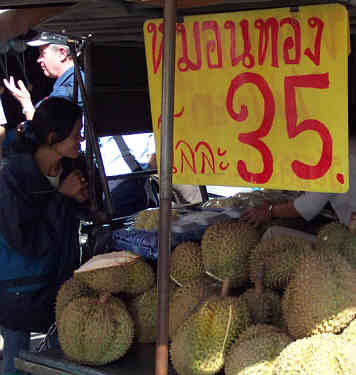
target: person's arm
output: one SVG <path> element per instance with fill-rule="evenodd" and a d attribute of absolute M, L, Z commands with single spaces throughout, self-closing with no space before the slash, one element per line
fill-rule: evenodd
<path fill-rule="evenodd" d="M 269 221 L 273 218 L 296 218 L 301 216 L 294 206 L 294 202 L 290 201 L 285 203 L 279 204 L 274 204 L 267 202 L 252 208 L 247 209 L 241 216 L 242 219 L 257 227 L 261 224 Z"/>
<path fill-rule="evenodd" d="M 286 203 L 280 204 L 272 204 L 270 207 L 271 214 L 271 218 L 294 218 L 301 217 L 301 214 L 297 211 L 295 207 L 294 202 L 291 201 Z"/>
<path fill-rule="evenodd" d="M 31 99 L 31 95 L 22 80 L 18 80 L 17 86 L 12 75 L 9 80 L 3 79 L 4 84 L 7 88 L 18 101 L 22 108 L 22 112 L 27 120 L 32 120 L 35 110 L 34 106 Z"/>
<path fill-rule="evenodd" d="M 273 218 L 294 218 L 301 217 L 308 221 L 317 216 L 332 196 L 332 194 L 311 192 L 304 193 L 293 201 L 281 204 L 272 204 L 267 202 L 261 205 L 246 210 L 241 216 L 246 221 L 256 226 L 269 221 Z"/>
<path fill-rule="evenodd" d="M 308 221 L 312 219 L 319 214 L 328 201 L 336 195 L 332 193 L 306 192 L 302 194 L 302 195 L 295 199 L 294 204 L 295 209 L 297 210 L 304 219 Z"/>

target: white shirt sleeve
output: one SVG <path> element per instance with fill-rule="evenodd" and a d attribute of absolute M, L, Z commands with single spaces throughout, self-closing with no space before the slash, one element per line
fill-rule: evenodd
<path fill-rule="evenodd" d="M 0 125 L 3 125 L 7 123 L 7 121 L 4 110 L 2 105 L 1 96 L 0 97 Z"/>
<path fill-rule="evenodd" d="M 303 218 L 308 221 L 312 219 L 319 214 L 325 205 L 334 194 L 325 193 L 311 192 L 306 192 L 294 200 L 294 207 Z"/>

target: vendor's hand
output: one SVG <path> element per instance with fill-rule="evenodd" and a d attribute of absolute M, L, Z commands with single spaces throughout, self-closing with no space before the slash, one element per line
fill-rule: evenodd
<path fill-rule="evenodd" d="M 261 224 L 270 221 L 272 218 L 272 214 L 270 208 L 270 203 L 264 203 L 260 205 L 252 208 L 250 208 L 243 212 L 242 216 L 241 214 L 241 219 L 246 221 L 256 227 L 257 227 Z"/>
<path fill-rule="evenodd" d="M 81 171 L 75 170 L 68 175 L 64 180 L 60 186 L 58 190 L 61 193 L 67 196 L 75 199 L 81 203 L 85 202 L 88 198 L 89 195 L 88 190 L 88 184 Z"/>
<path fill-rule="evenodd" d="M 12 94 L 20 103 L 24 111 L 27 109 L 29 109 L 33 108 L 33 106 L 30 93 L 27 89 L 23 81 L 19 80 L 16 86 L 13 75 L 12 77 L 11 75 L 9 80 L 5 79 L 3 79 L 4 84 L 7 88 Z"/>

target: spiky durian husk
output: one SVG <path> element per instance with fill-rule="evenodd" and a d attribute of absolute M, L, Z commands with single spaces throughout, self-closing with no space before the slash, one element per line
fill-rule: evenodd
<path fill-rule="evenodd" d="M 128 309 L 135 323 L 135 327 L 136 335 L 138 342 L 143 343 L 153 343 L 156 341 L 157 327 L 158 301 L 158 295 L 157 286 L 155 286 L 150 289 L 142 294 L 136 296 L 133 300 L 128 303 Z M 174 283 L 170 283 L 170 294 L 171 296 L 178 287 Z"/>
<path fill-rule="evenodd" d="M 256 246 L 259 240 L 259 236 L 256 230 L 250 225 L 242 221 L 227 221 L 213 224 L 209 226 L 202 236 L 201 246 L 202 250 L 202 257 L 205 269 L 208 273 L 220 280 L 230 279 L 231 287 L 243 286 L 248 280 L 248 259 L 251 249 Z"/>
<path fill-rule="evenodd" d="M 264 267 L 264 273 L 263 282 L 265 286 L 269 288 L 284 289 L 287 287 L 289 281 L 293 275 L 296 267 L 299 261 L 299 257 L 307 251 L 310 251 L 310 244 L 304 239 L 291 236 L 281 236 L 279 237 L 274 237 L 260 242 L 251 252 L 249 259 L 249 273 L 251 281 L 256 283 L 259 271 L 263 265 Z"/>
<path fill-rule="evenodd" d="M 291 335 L 297 338 L 323 333 L 339 333 L 356 317 L 356 273 L 342 255 L 335 254 L 331 257 L 324 254 L 314 253 L 310 253 L 302 257 L 296 271 L 294 277 L 290 282 L 282 301 L 282 305 L 283 315 Z"/>
<path fill-rule="evenodd" d="M 106 267 L 80 272 L 75 272 L 74 278 L 81 280 L 94 290 L 100 292 L 118 293 L 123 292 L 131 294 L 139 294 L 151 288 L 155 280 L 155 275 L 151 266 L 141 258 L 136 257 L 134 261 L 126 263 L 122 263 L 112 267 Z"/>
<path fill-rule="evenodd" d="M 345 339 L 343 340 L 356 342 L 356 319 L 355 319 L 350 322 L 350 323 L 343 331 L 341 336 Z"/>
<path fill-rule="evenodd" d="M 345 242 L 348 238 L 352 236 L 352 234 L 345 225 L 337 222 L 332 222 L 322 226 L 318 233 L 316 242 L 315 247 L 317 251 L 326 252 L 340 252 Z"/>
<path fill-rule="evenodd" d="M 312 336 L 307 338 L 299 339 L 289 344 L 279 355 L 274 364 L 272 375 L 313 375 L 318 374 L 337 375 L 341 375 L 340 368 L 335 355 L 337 349 L 337 345 L 334 334 L 323 334 Z"/>
<path fill-rule="evenodd" d="M 348 375 L 356 375 L 356 355 L 355 357 L 356 349 L 356 341 L 345 341 L 338 335 L 336 353 L 335 355 L 338 362 L 341 371 L 337 374 Z"/>
<path fill-rule="evenodd" d="M 247 340 L 254 339 L 260 336 L 268 336 L 269 334 L 278 333 L 283 333 L 282 329 L 279 327 L 274 325 L 268 324 L 251 324 L 246 330 L 242 331 L 238 337 L 238 341 L 241 342 Z"/>
<path fill-rule="evenodd" d="M 80 297 L 88 297 L 93 296 L 93 297 L 97 296 L 97 293 L 88 287 L 83 281 L 76 279 L 72 277 L 62 284 L 58 292 L 56 299 L 56 321 L 58 322 L 61 314 L 65 307 L 73 300 Z"/>
<path fill-rule="evenodd" d="M 233 344 L 229 353 L 226 357 L 225 367 L 224 369 L 226 375 L 254 375 L 258 374 L 263 375 L 271 375 L 273 370 L 274 362 L 283 349 L 293 341 L 290 337 L 283 333 L 272 331 L 266 334 L 262 334 L 250 339 L 246 339 L 241 341 L 239 336 L 237 341 Z"/>
<path fill-rule="evenodd" d="M 174 250 L 171 255 L 170 260 L 170 275 L 172 279 L 180 286 L 182 286 L 189 281 L 202 275 L 204 271 L 204 267 L 203 265 L 200 245 L 198 243 L 187 241 L 179 244 Z"/>
<path fill-rule="evenodd" d="M 204 207 L 215 208 L 240 208 L 245 207 L 248 205 L 248 201 L 245 199 L 241 198 L 237 196 L 233 196 L 229 197 L 217 198 L 209 199 L 209 201 L 204 204 Z"/>
<path fill-rule="evenodd" d="M 207 375 L 217 373 L 224 365 L 225 356 L 233 341 L 238 335 L 242 331 L 250 324 L 249 313 L 245 301 L 235 297 L 216 297 L 214 296 L 203 302 L 199 309 L 188 318 L 177 332 L 172 341 L 170 351 L 170 355 L 173 366 L 180 375 Z"/>
<path fill-rule="evenodd" d="M 151 265 L 141 259 L 137 262 L 132 263 L 134 264 L 129 265 L 128 272 L 128 281 L 126 285 L 122 288 L 122 292 L 130 294 L 139 294 L 144 292 L 149 289 L 154 285 L 155 281 L 155 274 Z"/>
<path fill-rule="evenodd" d="M 172 294 L 169 305 L 169 337 L 172 339 L 177 330 L 196 308 L 199 304 L 212 295 L 217 295 L 220 291 L 221 287 L 208 278 L 204 276 L 190 281 L 180 288 L 177 288 Z"/>
<path fill-rule="evenodd" d="M 158 208 L 150 208 L 152 209 L 148 209 L 140 211 L 138 213 L 136 216 L 135 223 L 134 225 L 136 229 L 139 229 L 147 231 L 151 231 L 158 230 L 160 225 L 160 209 Z M 174 221 L 178 219 L 179 217 L 178 213 L 176 210 L 172 210 L 171 213 L 171 220 Z"/>
<path fill-rule="evenodd" d="M 261 323 L 267 323 L 277 325 L 281 325 L 282 317 L 282 311 L 281 298 L 279 294 L 274 291 L 270 289 L 265 289 L 261 295 L 257 295 L 255 289 L 252 288 L 245 291 L 242 296 L 245 297 L 250 311 L 251 319 L 254 324 Z"/>
<path fill-rule="evenodd" d="M 158 296 L 157 291 L 157 287 L 153 287 L 147 291 L 142 294 L 135 297 L 128 305 L 128 309 L 135 323 L 135 329 L 137 341 L 143 343 L 151 343 L 155 342 L 156 336 L 156 331 L 157 323 L 156 325 L 157 313 L 157 300 Z"/>
<path fill-rule="evenodd" d="M 134 325 L 131 317 L 122 301 L 115 297 L 110 297 L 103 303 L 100 298 L 82 297 L 75 299 L 66 306 L 60 317 L 60 323 L 58 327 L 58 335 L 60 346 L 67 357 L 72 360 L 81 363 L 91 365 L 103 365 L 116 360 L 124 355 L 132 343 L 134 332 Z"/>
<path fill-rule="evenodd" d="M 346 239 L 343 244 L 340 250 L 341 255 L 345 256 L 345 257 L 354 269 L 355 267 L 356 269 L 356 237 L 353 233 L 353 235 Z"/>

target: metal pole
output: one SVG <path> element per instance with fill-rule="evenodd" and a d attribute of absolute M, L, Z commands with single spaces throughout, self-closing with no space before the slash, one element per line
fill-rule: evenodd
<path fill-rule="evenodd" d="M 78 60 L 75 53 L 74 46 L 70 44 L 69 46 L 70 48 L 76 74 L 78 78 L 78 82 L 82 98 L 83 103 L 83 107 L 87 126 L 86 129 L 88 132 L 88 140 L 91 144 L 92 149 L 94 153 L 98 167 L 99 176 L 101 181 L 102 186 L 104 195 L 106 200 L 107 212 L 111 220 L 113 216 L 113 207 L 110 193 L 108 185 L 106 178 L 104 166 L 103 162 L 99 148 L 98 142 L 95 134 L 94 127 L 92 119 L 91 109 L 89 105 L 88 97 L 85 89 L 83 79 L 80 73 L 80 69 L 79 65 Z"/>
<path fill-rule="evenodd" d="M 158 331 L 156 345 L 156 362 L 155 375 L 167 375 L 168 371 L 168 329 L 169 299 L 169 263 L 171 244 L 171 212 L 172 190 L 173 132 L 174 90 L 175 62 L 176 22 L 176 0 L 166 0 L 164 3 L 164 28 L 162 78 L 162 123 L 160 141 L 160 225 L 158 250 Z"/>
<path fill-rule="evenodd" d="M 86 156 L 86 163 L 88 172 L 89 182 L 89 199 L 91 206 L 91 210 L 98 211 L 98 203 L 96 199 L 96 186 L 95 182 L 96 178 L 95 164 L 93 152 L 91 144 L 87 139 L 85 152 Z M 92 67 L 92 44 L 90 39 L 86 41 L 83 56 L 84 54 L 84 67 L 85 83 L 85 87 L 88 97 L 88 105 L 90 108 L 94 108 L 93 101 L 93 90 Z M 86 117 L 84 119 L 85 136 L 88 134 L 88 123 Z"/>

